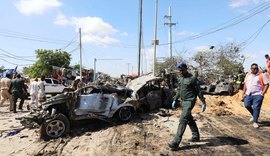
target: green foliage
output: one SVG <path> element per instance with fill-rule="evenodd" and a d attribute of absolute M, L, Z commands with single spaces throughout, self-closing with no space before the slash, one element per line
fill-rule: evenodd
<path fill-rule="evenodd" d="M 24 68 L 23 71 L 25 73 L 31 77 L 40 77 L 41 75 L 46 76 L 48 76 L 52 74 L 52 66 L 55 66 L 64 68 L 68 68 L 70 64 L 71 59 L 71 55 L 68 53 L 64 51 L 58 50 L 53 50 L 39 49 L 35 51 L 37 60 L 32 66 L 28 68 Z"/>
<path fill-rule="evenodd" d="M 214 80 L 221 76 L 226 77 L 237 73 L 239 69 L 243 70 L 244 69 L 243 64 L 244 62 L 243 55 L 240 54 L 240 47 L 234 43 L 230 43 L 223 46 L 221 46 L 217 48 L 211 49 L 204 51 L 199 51 L 194 55 L 193 60 L 197 63 L 197 67 L 196 67 L 199 71 L 199 75 L 203 75 L 209 79 Z"/>
<path fill-rule="evenodd" d="M 74 70 L 80 71 L 80 64 L 75 64 L 73 67 Z"/>
<path fill-rule="evenodd" d="M 178 60 L 183 60 L 182 57 L 179 56 L 178 58 L 165 58 L 164 62 L 156 62 L 155 67 L 155 73 L 156 71 L 157 75 L 161 75 L 161 74 L 165 69 L 169 72 L 171 72 L 175 70 L 176 68 L 176 64 L 180 61 Z"/>
<path fill-rule="evenodd" d="M 218 49 L 217 54 L 217 66 L 219 70 L 220 68 L 221 74 L 226 75 L 232 75 L 238 72 L 238 68 L 243 69 L 242 59 L 242 55 L 240 54 L 239 47 L 231 43 L 224 46 L 222 46 Z"/>

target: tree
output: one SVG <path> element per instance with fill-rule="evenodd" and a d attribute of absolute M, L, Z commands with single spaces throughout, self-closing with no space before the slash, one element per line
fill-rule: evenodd
<path fill-rule="evenodd" d="M 197 68 L 199 69 L 199 73 L 200 75 L 204 75 L 210 81 L 215 79 L 220 76 L 228 76 L 237 73 L 238 69 L 244 69 L 243 66 L 243 55 L 240 54 L 240 47 L 234 43 L 230 43 L 225 45 L 218 48 L 214 48 L 214 47 L 208 50 L 204 51 L 199 51 L 194 55 L 193 60 L 198 64 Z"/>
<path fill-rule="evenodd" d="M 232 75 L 236 73 L 237 73 L 239 68 L 243 70 L 244 69 L 243 66 L 242 61 L 243 55 L 240 54 L 240 48 L 236 45 L 232 43 L 220 47 L 217 52 L 217 57 L 218 63 L 217 61 L 217 66 L 221 73 L 221 74 L 226 75 Z"/>
<path fill-rule="evenodd" d="M 80 71 L 80 64 L 75 64 L 73 67 L 74 70 Z"/>
<path fill-rule="evenodd" d="M 46 76 L 50 76 L 52 73 L 52 66 L 55 66 L 63 68 L 68 68 L 70 64 L 71 59 L 71 55 L 68 53 L 64 51 L 58 50 L 53 50 L 39 49 L 35 51 L 37 60 L 32 66 L 28 68 L 24 68 L 23 71 L 25 73 L 31 77 L 39 77 L 42 75 Z"/>
<path fill-rule="evenodd" d="M 178 60 L 182 60 L 182 57 L 180 56 L 177 58 L 165 58 L 165 61 L 163 62 L 156 62 L 155 66 L 155 70 L 157 74 L 157 75 L 161 75 L 162 72 L 164 72 L 164 70 L 167 70 L 167 72 L 171 72 L 175 70 L 176 68 L 176 64 L 180 61 Z"/>

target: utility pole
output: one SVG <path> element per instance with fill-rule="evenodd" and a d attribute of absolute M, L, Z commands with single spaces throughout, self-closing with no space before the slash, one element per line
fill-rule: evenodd
<path fill-rule="evenodd" d="M 172 23 L 171 20 L 172 16 L 171 15 L 171 7 L 169 7 L 169 15 L 165 15 L 164 18 L 168 18 L 169 22 L 168 23 L 164 23 L 164 25 L 168 25 L 169 29 L 169 55 L 171 59 L 172 57 L 172 32 L 171 27 L 176 25 L 176 23 Z"/>
<path fill-rule="evenodd" d="M 138 0 L 140 1 L 139 5 L 140 11 L 139 15 L 140 13 L 139 18 L 139 36 L 138 51 L 138 76 L 140 76 L 141 60 L 141 49 L 142 35 L 142 0 Z"/>
<path fill-rule="evenodd" d="M 93 78 L 93 82 L 95 82 L 96 78 L 96 63 L 97 59 L 95 57 L 94 60 L 94 65 Z"/>
<path fill-rule="evenodd" d="M 81 36 L 81 28 L 79 28 L 79 32 L 80 44 L 79 42 L 80 48 L 80 80 L 82 83 L 82 49 Z"/>
<path fill-rule="evenodd" d="M 129 68 L 131 63 L 127 63 L 128 67 L 128 71 L 127 75 L 131 74 L 130 73 L 129 71 L 131 71 L 129 69 L 131 68 Z"/>
<path fill-rule="evenodd" d="M 155 20 L 154 31 L 155 29 L 154 34 L 154 38 L 153 43 L 154 47 L 153 58 L 153 76 L 155 76 L 155 70 L 156 56 L 156 45 L 160 44 L 159 43 L 159 41 L 157 39 L 157 23 L 158 9 L 158 0 L 156 0 L 156 3 L 155 7 L 156 5 L 155 10 Z"/>

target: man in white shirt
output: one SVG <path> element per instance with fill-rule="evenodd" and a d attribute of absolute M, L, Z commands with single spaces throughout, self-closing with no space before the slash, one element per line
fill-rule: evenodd
<path fill-rule="evenodd" d="M 252 116 L 253 117 L 249 120 L 252 122 L 253 122 L 253 126 L 254 128 L 258 128 L 259 127 L 258 122 L 258 120 L 260 113 L 261 108 L 265 93 L 266 93 L 269 87 L 269 80 L 265 74 L 259 72 L 258 64 L 254 63 L 251 66 L 251 72 L 246 75 L 245 80 L 245 84 L 243 90 L 243 96 L 245 108 L 249 111 Z"/>
<path fill-rule="evenodd" d="M 31 81 L 30 88 L 30 94 L 31 98 L 29 104 L 30 108 L 31 108 L 35 107 L 33 105 L 34 103 L 37 108 L 38 104 L 38 83 L 39 85 L 38 80 L 38 78 L 34 78 L 36 79 L 32 82 Z"/>
<path fill-rule="evenodd" d="M 41 79 L 41 81 L 38 85 L 38 101 L 40 104 L 45 101 L 46 101 L 45 86 L 45 76 L 42 76 Z"/>

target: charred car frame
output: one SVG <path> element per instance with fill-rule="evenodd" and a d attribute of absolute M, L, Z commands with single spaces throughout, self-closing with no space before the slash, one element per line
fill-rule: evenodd
<path fill-rule="evenodd" d="M 113 117 L 117 118 L 122 122 L 126 122 L 130 120 L 134 112 L 138 110 L 151 110 L 165 106 L 171 103 L 173 95 L 173 91 L 162 87 L 160 85 L 162 78 L 150 76 L 143 76 L 131 81 L 127 86 L 120 89 L 114 86 L 96 85 L 92 85 L 76 90 L 76 91 L 58 95 L 51 98 L 42 104 L 39 108 L 20 118 L 22 124 L 26 127 L 34 123 L 40 125 L 40 134 L 43 139 L 52 139 L 60 137 L 64 135 L 68 132 L 73 121 L 76 121 L 88 119 L 97 119 L 106 120 Z"/>

